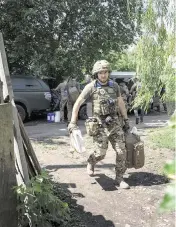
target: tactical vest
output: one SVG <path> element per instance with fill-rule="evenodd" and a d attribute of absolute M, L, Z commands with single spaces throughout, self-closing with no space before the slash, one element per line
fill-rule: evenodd
<path fill-rule="evenodd" d="M 96 116 L 116 115 L 117 113 L 117 95 L 115 90 L 114 83 L 114 82 L 110 80 L 109 79 L 108 84 L 109 85 L 103 86 L 97 81 L 94 82 L 94 87 L 95 89 L 92 95 L 93 111 L 93 115 Z"/>

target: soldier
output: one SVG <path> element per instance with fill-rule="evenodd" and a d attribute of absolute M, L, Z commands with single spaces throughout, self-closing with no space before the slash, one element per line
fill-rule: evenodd
<path fill-rule="evenodd" d="M 69 78 L 67 77 L 64 81 L 57 86 L 54 90 L 60 93 L 61 98 L 60 103 L 60 116 L 61 122 L 64 122 L 64 111 L 65 105 L 67 108 L 67 119 L 69 123 L 71 119 L 71 116 L 73 105 L 75 101 L 74 93 L 72 93 L 72 92 L 74 88 L 77 93 L 77 98 L 80 93 L 80 87 L 78 82 L 76 82 L 76 80 L 69 77 Z"/>
<path fill-rule="evenodd" d="M 139 119 L 142 124 L 143 121 L 144 111 L 142 107 L 137 107 L 134 109 L 134 113 L 136 118 L 136 124 L 139 124 Z M 135 78 L 135 83 L 133 85 L 130 90 L 130 93 L 132 96 L 133 101 L 137 95 L 138 89 L 139 91 L 141 87 L 141 83 Z M 140 119 L 139 116 L 139 110 L 140 112 Z"/>
<path fill-rule="evenodd" d="M 78 97 L 81 92 L 80 88 L 80 84 L 75 80 L 77 79 L 72 78 L 68 81 L 67 88 L 68 94 L 67 109 L 67 116 L 68 124 L 71 120 L 71 117 L 73 106 Z"/>
<path fill-rule="evenodd" d="M 126 109 L 128 110 L 128 102 L 129 94 L 129 90 L 125 83 L 126 82 L 122 82 L 119 84 L 120 90 L 120 92 L 122 97 L 125 104 Z"/>
<path fill-rule="evenodd" d="M 64 110 L 66 103 L 67 105 L 68 97 L 68 92 L 66 86 L 68 82 L 68 78 L 65 78 L 65 80 L 57 86 L 54 90 L 58 92 L 60 95 L 60 122 L 64 122 Z"/>
<path fill-rule="evenodd" d="M 95 150 L 91 153 L 88 159 L 87 172 L 91 177 L 94 173 L 94 168 L 96 163 L 104 159 L 108 148 L 108 142 L 110 141 L 111 144 L 116 153 L 116 182 L 120 187 L 126 189 L 130 186 L 124 181 L 123 176 L 126 170 L 126 151 L 124 137 L 124 133 L 120 124 L 117 113 L 117 107 L 119 107 L 121 113 L 124 119 L 124 129 L 126 132 L 129 128 L 129 122 L 125 105 L 121 96 L 119 87 L 117 83 L 109 80 L 109 75 L 111 70 L 110 65 L 106 60 L 100 60 L 95 63 L 93 67 L 92 73 L 95 79 L 91 83 L 87 84 L 78 98 L 73 108 L 71 123 L 67 126 L 70 133 L 77 127 L 77 118 L 78 112 L 80 107 L 83 102 L 88 100 L 92 100 L 93 106 L 93 117 L 88 119 L 86 122 L 86 127 L 88 134 L 93 136 L 93 141 Z"/>

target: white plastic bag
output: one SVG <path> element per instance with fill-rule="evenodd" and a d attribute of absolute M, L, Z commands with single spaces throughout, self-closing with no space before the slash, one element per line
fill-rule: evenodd
<path fill-rule="evenodd" d="M 138 133 L 138 131 L 136 127 L 134 126 L 131 131 L 132 134 L 137 135 Z"/>
<path fill-rule="evenodd" d="M 74 148 L 74 150 L 78 152 L 78 153 L 82 153 L 85 152 L 85 148 L 83 139 L 81 131 L 78 129 L 74 129 L 70 135 L 70 146 Z"/>

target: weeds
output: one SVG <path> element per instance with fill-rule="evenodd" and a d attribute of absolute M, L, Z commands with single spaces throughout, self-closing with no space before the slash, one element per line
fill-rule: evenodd
<path fill-rule="evenodd" d="M 149 138 L 149 139 L 151 142 L 152 147 L 157 148 L 166 148 L 174 150 L 175 148 L 175 129 L 170 127 L 167 127 L 163 128 L 155 129 L 155 131 L 150 133 Z"/>
<path fill-rule="evenodd" d="M 43 170 L 42 174 L 35 177 L 31 179 L 28 185 L 21 185 L 14 188 L 18 196 L 19 202 L 18 208 L 19 216 L 19 227 L 27 226 L 34 227 L 42 227 L 61 226 L 65 226 L 70 219 L 70 215 L 69 208 L 67 203 L 63 202 L 55 195 L 54 186 L 48 174 Z"/>

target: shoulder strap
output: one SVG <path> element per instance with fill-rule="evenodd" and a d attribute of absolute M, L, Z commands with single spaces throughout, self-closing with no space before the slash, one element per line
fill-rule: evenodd
<path fill-rule="evenodd" d="M 108 82 L 108 86 L 111 87 L 115 88 L 114 87 L 114 81 L 113 80 L 109 80 Z"/>
<path fill-rule="evenodd" d="M 94 87 L 99 88 L 101 88 L 102 87 L 100 83 L 96 80 L 95 81 Z M 114 81 L 113 80 L 109 80 L 108 83 L 109 88 L 110 87 L 114 87 Z"/>

